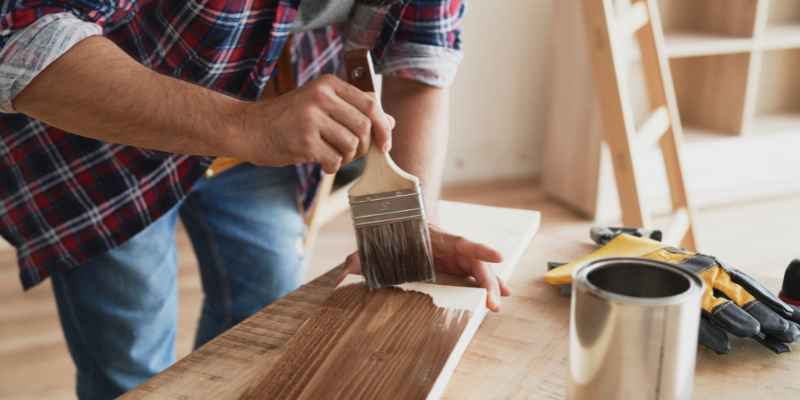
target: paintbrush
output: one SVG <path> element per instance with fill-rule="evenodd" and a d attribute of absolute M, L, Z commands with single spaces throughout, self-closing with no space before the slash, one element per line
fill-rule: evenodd
<path fill-rule="evenodd" d="M 383 152 L 375 146 L 371 146 L 366 157 L 366 165 L 362 175 L 349 191 L 349 198 L 360 256 L 362 272 L 369 288 L 376 288 L 417 281 L 433 281 L 435 277 L 430 237 L 418 178 L 398 167 L 388 153 Z M 364 49 L 346 51 L 344 59 L 349 82 L 363 91 L 374 93 L 379 102 L 380 96 L 376 90 L 373 65 L 368 51 Z"/>

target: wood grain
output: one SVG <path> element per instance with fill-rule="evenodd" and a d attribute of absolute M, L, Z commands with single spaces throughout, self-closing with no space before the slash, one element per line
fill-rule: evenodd
<path fill-rule="evenodd" d="M 257 397 L 277 364 L 288 361 L 282 356 L 289 354 L 290 343 L 306 323 L 315 326 L 314 317 L 319 315 L 325 302 L 331 297 L 338 282 L 343 278 L 344 272 L 341 267 L 337 267 L 259 312 L 178 362 L 168 369 L 125 395 L 124 399 L 184 399 L 193 398 L 238 399 L 244 396 Z M 441 225 L 451 231 L 465 234 L 470 239 L 488 244 L 496 248 L 504 257 L 504 262 L 493 266 L 500 277 L 509 278 L 539 226 L 539 213 L 527 210 L 506 209 L 441 201 L 439 212 Z M 468 320 L 480 322 L 485 313 L 475 311 Z M 452 371 L 455 365 L 443 365 L 442 371 Z M 464 351 L 462 343 L 456 342 L 456 352 Z M 462 281 L 448 283 L 467 285 L 472 283 Z M 445 388 L 433 388 L 433 393 L 438 393 Z M 469 327 L 464 332 L 469 333 Z"/>
<path fill-rule="evenodd" d="M 547 132 L 543 140 L 543 172 L 541 176 L 543 188 L 551 197 L 589 217 L 594 216 L 596 212 L 601 159 L 601 146 L 603 135 L 598 103 L 596 99 L 591 67 L 580 1 L 555 1 L 553 10 L 554 16 L 553 36 L 558 38 L 558 45 L 554 45 L 552 55 L 554 63 Z"/>
<path fill-rule="evenodd" d="M 656 0 L 642 0 L 639 4 L 646 4 L 651 22 L 638 31 L 636 35 L 639 44 L 651 108 L 655 110 L 666 109 L 669 117 L 668 128 L 659 142 L 667 178 L 673 212 L 676 216 L 673 229 L 665 233 L 665 239 L 674 237 L 674 241 L 665 242 L 679 244 L 688 249 L 696 251 L 697 247 L 694 231 L 692 225 L 695 220 L 695 211 L 685 184 L 683 146 L 683 131 L 679 113 L 673 81 L 668 61 L 665 55 L 665 42 Z"/>
<path fill-rule="evenodd" d="M 392 288 L 371 291 L 362 284 L 352 284 L 338 289 L 301 328 L 290 340 L 285 353 L 264 379 L 245 393 L 242 399 L 312 399 L 327 398 L 360 399 L 393 398 L 413 399 L 426 398 L 431 391 L 476 310 L 442 308 L 434 305 L 429 295 Z M 475 306 L 483 307 L 483 292 L 472 288 L 460 288 L 473 296 Z"/>
<path fill-rule="evenodd" d="M 750 57 L 749 53 L 729 54 L 675 59 L 671 60 L 671 68 L 675 78 L 676 90 L 681 118 L 685 124 L 728 134 L 740 134 L 743 129 L 745 98 Z"/>
<path fill-rule="evenodd" d="M 170 368 L 124 395 L 121 399 L 186 399 L 195 397 L 212 399 L 239 398 L 255 382 L 259 382 L 284 352 L 288 341 L 302 325 L 333 292 L 337 282 L 344 276 L 345 271 L 339 266 L 277 301 L 179 361 Z"/>
<path fill-rule="evenodd" d="M 622 55 L 627 53 L 625 48 L 627 41 L 623 35 L 629 30 L 618 27 L 611 1 L 605 0 L 583 0 L 584 21 L 591 59 L 596 95 L 598 96 L 606 142 L 609 148 L 622 211 L 622 222 L 624 226 L 641 227 L 651 227 L 650 210 L 643 196 L 642 169 L 635 164 L 642 157 L 634 157 L 635 146 L 632 145 L 636 132 L 635 120 L 633 106 L 628 89 L 625 65 L 629 60 Z"/>
<path fill-rule="evenodd" d="M 752 36 L 757 4 L 757 0 L 660 0 L 659 4 L 666 32 L 702 32 L 737 37 L 743 37 Z"/>
<path fill-rule="evenodd" d="M 762 79 L 758 94 L 756 113 L 763 115 L 789 113 L 800 115 L 800 78 L 800 70 L 798 66 L 800 62 L 800 50 L 777 50 L 763 53 Z"/>

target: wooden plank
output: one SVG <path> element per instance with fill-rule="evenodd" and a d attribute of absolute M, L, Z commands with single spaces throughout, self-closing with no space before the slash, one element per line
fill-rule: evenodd
<path fill-rule="evenodd" d="M 703 33 L 696 33 L 677 32 L 666 35 L 666 51 L 669 58 L 678 58 L 739 53 L 748 52 L 752 50 L 754 46 L 753 40 L 748 38 L 738 38 L 715 34 Z"/>
<path fill-rule="evenodd" d="M 439 398 L 464 348 L 473 335 L 485 311 L 486 292 L 482 289 L 465 287 L 444 287 L 448 293 L 424 293 L 428 287 L 434 290 L 443 288 L 432 284 L 403 285 L 403 288 L 389 288 L 370 291 L 359 278 L 339 287 L 320 308 L 317 314 L 304 324 L 288 343 L 286 352 L 262 381 L 243 394 L 242 399 L 313 399 L 326 398 L 359 399 L 390 398 Z M 458 304 L 438 304 L 437 299 L 442 300 Z"/>
<path fill-rule="evenodd" d="M 323 219 L 323 214 L 328 206 L 329 200 L 335 179 L 335 174 L 330 174 L 322 173 L 322 177 L 318 186 L 317 191 L 306 217 L 306 221 L 307 231 L 304 240 L 304 249 L 308 254 L 312 249 L 317 235 L 322 225 L 328 220 Z"/>
<path fill-rule="evenodd" d="M 349 188 L 353 185 L 354 181 L 331 192 L 324 206 L 319 212 L 318 217 L 322 226 L 342 213 L 349 210 L 349 199 L 348 194 Z"/>
<path fill-rule="evenodd" d="M 697 246 L 692 225 L 694 221 L 694 211 L 685 182 L 682 149 L 683 135 L 673 81 L 668 61 L 665 55 L 665 45 L 658 7 L 655 0 L 642 0 L 647 6 L 650 17 L 651 23 L 637 33 L 637 40 L 641 49 L 645 79 L 650 102 L 656 108 L 666 111 L 669 122 L 665 134 L 661 136 L 659 143 L 664 163 L 671 200 L 672 209 L 677 212 L 682 209 L 685 214 L 686 226 L 679 238 L 681 245 L 691 250 L 696 250 Z"/>
<path fill-rule="evenodd" d="M 764 0 L 757 3 L 755 22 L 753 36 L 755 44 L 755 50 L 751 52 L 749 66 L 747 74 L 743 109 L 742 128 L 741 134 L 746 134 L 751 131 L 755 113 L 758 94 L 762 76 L 761 68 L 763 63 L 762 51 L 759 50 L 765 38 L 765 29 L 767 24 L 768 14 L 768 9 L 770 4 L 768 0 Z"/>
<path fill-rule="evenodd" d="M 663 242 L 666 244 L 678 246 L 682 246 L 686 235 L 691 233 L 691 223 L 689 215 L 686 208 L 678 208 L 672 215 L 668 228 L 665 230 Z"/>
<path fill-rule="evenodd" d="M 666 41 L 666 54 L 672 58 L 750 52 L 755 44 L 752 39 L 758 4 L 757 0 L 670 0 L 668 1 L 659 1 L 660 13 L 662 17 Z"/>
<path fill-rule="evenodd" d="M 719 132 L 723 134 L 737 134 L 742 132 L 748 72 L 751 56 L 749 52 L 723 55 L 688 58 L 672 59 L 670 64 L 683 125 L 689 125 Z"/>
<path fill-rule="evenodd" d="M 800 115 L 800 75 L 800 48 L 799 49 L 785 50 L 764 51 L 762 57 L 761 72 L 762 72 L 757 95 L 755 110 L 756 116 L 775 114 L 795 114 Z"/>
<path fill-rule="evenodd" d="M 543 141 L 543 170 L 541 177 L 543 186 L 548 195 L 588 217 L 595 215 L 601 157 L 602 128 L 597 98 L 593 83 L 589 54 L 586 41 L 585 26 L 581 12 L 582 4 L 576 1 L 554 1 L 553 6 L 553 37 L 560 38 L 554 43 L 552 56 L 554 65 L 547 132 Z"/>
<path fill-rule="evenodd" d="M 583 0 L 583 14 L 590 54 L 596 92 L 599 97 L 605 137 L 609 145 L 622 213 L 622 223 L 627 226 L 649 226 L 649 213 L 644 207 L 640 179 L 635 168 L 631 150 L 631 138 L 635 132 L 632 105 L 628 97 L 623 64 L 628 59 L 622 56 L 625 52 L 621 41 L 610 39 L 622 37 L 614 22 L 614 13 L 610 0 Z"/>
<path fill-rule="evenodd" d="M 670 127 L 670 119 L 668 111 L 665 106 L 662 106 L 653 111 L 639 129 L 636 140 L 637 144 L 637 151 L 646 151 L 652 149 L 659 141 L 663 135 L 667 132 Z"/>
<path fill-rule="evenodd" d="M 639 2 L 632 5 L 621 18 L 621 24 L 627 35 L 633 35 L 650 21 L 649 20 L 647 10 L 645 4 L 641 2 Z"/>
<path fill-rule="evenodd" d="M 122 396 L 123 399 L 179 399 L 196 398 L 219 399 L 237 399 L 255 382 L 260 382 L 270 366 L 274 364 L 285 351 L 286 343 L 300 327 L 332 293 L 337 283 L 344 275 L 344 270 L 339 266 L 279 300 L 205 345 L 138 387 Z"/>
<path fill-rule="evenodd" d="M 769 26 L 764 31 L 762 39 L 755 44 L 758 49 L 770 50 L 781 49 L 795 49 L 800 48 L 800 22 L 796 22 L 791 24 Z"/>
<path fill-rule="evenodd" d="M 760 0 L 761 2 L 768 3 L 767 19 L 768 19 L 770 25 L 779 25 L 796 23 L 800 22 L 800 3 L 796 0 Z"/>
<path fill-rule="evenodd" d="M 705 33 L 731 37 L 752 37 L 757 3 L 765 0 L 662 0 L 658 1 L 663 19 L 664 31 L 668 33 L 677 32 L 688 32 Z"/>
<path fill-rule="evenodd" d="M 324 303 L 329 300 L 337 284 L 343 277 L 344 272 L 340 266 L 291 293 L 215 339 L 127 394 L 122 398 L 131 399 L 151 398 L 159 399 L 211 398 L 216 399 L 237 399 L 246 394 L 259 393 L 262 384 L 285 355 L 292 339 L 305 323 L 318 314 Z M 461 233 L 469 238 L 495 247 L 504 256 L 504 262 L 494 267 L 501 277 L 509 277 L 539 226 L 539 214 L 533 211 L 496 208 L 448 202 L 441 202 L 439 209 L 440 224 L 451 231 Z M 470 316 L 470 320 L 481 321 L 483 311 Z M 459 284 L 466 285 L 472 284 L 460 279 Z"/>

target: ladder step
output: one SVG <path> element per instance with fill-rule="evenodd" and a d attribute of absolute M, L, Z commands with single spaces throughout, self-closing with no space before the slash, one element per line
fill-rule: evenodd
<path fill-rule="evenodd" d="M 349 209 L 350 206 L 348 194 L 349 190 L 355 182 L 351 182 L 346 185 L 331 192 L 323 207 L 320 209 L 317 217 L 321 226 L 326 224 L 339 215 Z"/>
<path fill-rule="evenodd" d="M 649 22 L 648 12 L 646 6 L 645 1 L 640 1 L 635 3 L 621 16 L 620 21 L 624 30 L 629 36 L 634 34 Z"/>
<path fill-rule="evenodd" d="M 682 240 L 688 231 L 691 223 L 687 209 L 684 207 L 677 210 L 673 213 L 669 227 L 665 232 L 662 240 L 665 244 L 679 246 Z"/>
<path fill-rule="evenodd" d="M 661 137 L 666 133 L 670 126 L 669 115 L 667 108 L 665 106 L 661 106 L 648 116 L 647 120 L 643 123 L 636 138 L 637 146 L 640 151 L 644 151 L 655 146 Z"/>

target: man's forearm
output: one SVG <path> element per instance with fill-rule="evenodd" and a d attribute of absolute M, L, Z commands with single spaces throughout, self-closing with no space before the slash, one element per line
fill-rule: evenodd
<path fill-rule="evenodd" d="M 400 78 L 386 77 L 383 82 L 382 100 L 385 111 L 397 120 L 393 136 L 393 145 L 391 153 L 396 163 L 405 170 L 419 177 L 421 181 L 428 210 L 432 220 L 436 220 L 437 211 L 435 208 L 439 198 L 448 137 L 448 92 L 444 89 L 437 88 Z"/>
<path fill-rule="evenodd" d="M 193 155 L 230 155 L 232 143 L 229 119 L 241 102 L 225 95 L 151 71 L 131 58 L 112 42 L 100 35 L 81 41 L 38 75 L 14 100 L 14 106 L 18 111 L 66 131 L 108 142 L 124 144 L 150 149 Z"/>

